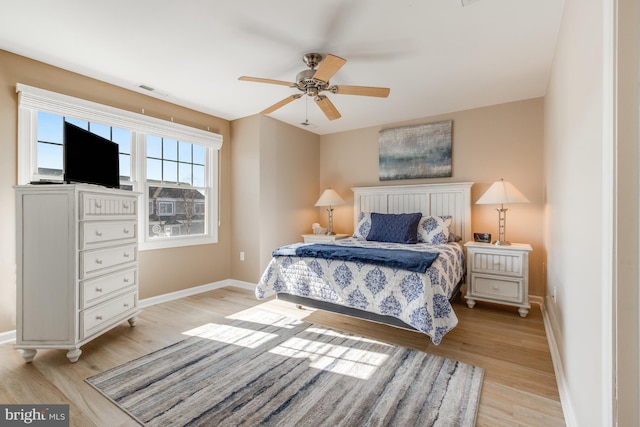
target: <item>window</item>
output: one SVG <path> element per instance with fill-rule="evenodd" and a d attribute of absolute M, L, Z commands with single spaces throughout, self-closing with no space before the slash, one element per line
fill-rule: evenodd
<path fill-rule="evenodd" d="M 120 188 L 139 192 L 141 210 L 139 220 L 141 230 L 148 230 L 140 233 L 140 249 L 181 246 L 216 242 L 218 221 L 218 154 L 223 139 L 217 134 L 90 102 L 19 84 L 17 88 L 19 95 L 19 185 L 36 180 L 63 180 L 63 122 L 67 121 L 119 144 L 120 176 Z"/>
<path fill-rule="evenodd" d="M 131 137 L 132 133 L 128 130 L 72 118 L 40 111 L 37 114 L 37 140 L 36 163 L 37 169 L 34 176 L 34 180 L 63 180 L 63 122 L 68 122 L 73 124 L 118 144 L 119 150 L 119 167 L 121 188 L 131 189 Z"/>

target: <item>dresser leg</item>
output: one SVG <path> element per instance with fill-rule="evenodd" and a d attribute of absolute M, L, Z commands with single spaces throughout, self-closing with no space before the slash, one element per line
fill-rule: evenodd
<path fill-rule="evenodd" d="M 26 349 L 22 350 L 22 356 L 24 359 L 26 363 L 28 363 L 32 362 L 37 352 L 37 350 L 35 349 Z"/>
<path fill-rule="evenodd" d="M 521 317 L 523 317 L 523 318 L 527 316 L 529 309 L 522 307 L 523 308 L 519 308 L 518 311 Z"/>
<path fill-rule="evenodd" d="M 469 308 L 473 308 L 475 306 L 476 302 L 475 300 L 471 299 L 467 299 L 466 302 Z"/>
<path fill-rule="evenodd" d="M 68 359 L 71 363 L 75 363 L 79 358 L 82 353 L 83 352 L 79 349 L 71 349 L 73 350 L 69 350 L 66 355 Z"/>
<path fill-rule="evenodd" d="M 132 327 L 136 326 L 137 322 L 137 316 L 133 316 L 132 318 L 128 319 L 128 322 L 130 325 Z"/>

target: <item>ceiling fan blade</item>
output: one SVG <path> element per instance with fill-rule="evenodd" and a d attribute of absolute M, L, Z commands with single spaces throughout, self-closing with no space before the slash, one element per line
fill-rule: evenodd
<path fill-rule="evenodd" d="M 253 82 L 264 83 L 282 85 L 290 87 L 295 86 L 295 84 L 290 82 L 287 82 L 279 80 L 268 79 L 255 77 L 246 76 L 242 76 L 237 79 L 243 81 L 249 81 Z"/>
<path fill-rule="evenodd" d="M 314 79 L 320 80 L 324 82 L 328 82 L 331 77 L 346 63 L 345 59 L 329 54 L 321 61 L 321 62 L 313 76 Z"/>
<path fill-rule="evenodd" d="M 267 108 L 260 112 L 262 114 L 268 114 L 274 111 L 301 97 L 303 95 L 301 94 L 295 94 L 293 95 L 288 97 Z"/>
<path fill-rule="evenodd" d="M 389 88 L 376 87 L 356 86 L 338 85 L 336 89 L 335 93 L 339 94 L 354 95 L 366 96 L 377 97 L 385 98 L 389 96 L 390 90 Z"/>
<path fill-rule="evenodd" d="M 332 102 L 325 96 L 317 96 L 315 100 L 317 104 L 329 120 L 333 120 L 337 119 L 341 117 L 341 115 Z"/>

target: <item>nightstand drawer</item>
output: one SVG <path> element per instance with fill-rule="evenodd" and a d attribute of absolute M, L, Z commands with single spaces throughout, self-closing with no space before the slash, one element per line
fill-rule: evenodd
<path fill-rule="evenodd" d="M 472 272 L 487 273 L 497 273 L 501 275 L 507 275 L 517 277 L 522 277 L 523 273 L 523 253 L 509 253 L 482 251 L 470 251 L 469 256 L 473 258 L 471 264 Z"/>
<path fill-rule="evenodd" d="M 523 280 L 516 279 L 511 280 L 500 277 L 478 274 L 473 276 L 473 280 L 471 284 L 471 293 L 475 296 L 483 298 L 501 300 L 499 301 L 521 302 L 524 300 L 523 295 Z"/>

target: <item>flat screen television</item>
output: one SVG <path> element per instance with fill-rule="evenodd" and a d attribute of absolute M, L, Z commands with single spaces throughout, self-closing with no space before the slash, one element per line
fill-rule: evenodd
<path fill-rule="evenodd" d="M 69 183 L 86 183 L 99 185 L 112 188 L 119 188 L 119 151 L 118 144 L 72 124 L 64 122 L 64 149 L 63 153 L 64 171 L 64 182 Z"/>

